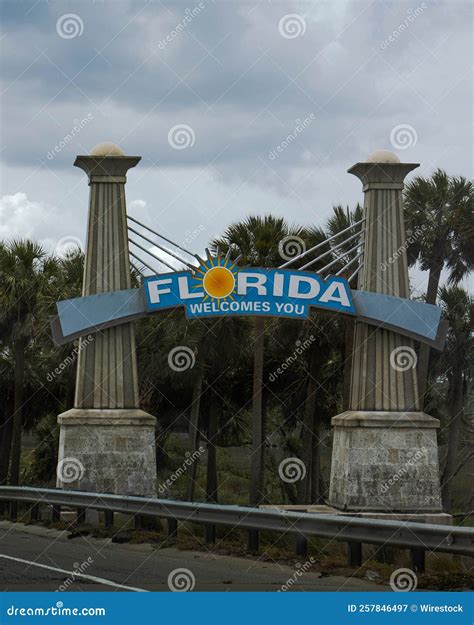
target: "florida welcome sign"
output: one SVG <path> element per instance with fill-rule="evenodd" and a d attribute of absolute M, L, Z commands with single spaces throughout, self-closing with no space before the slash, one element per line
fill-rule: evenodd
<path fill-rule="evenodd" d="M 287 317 L 308 317 L 311 307 L 326 308 L 337 312 L 356 313 L 349 286 L 345 279 L 334 276 L 325 281 L 316 273 L 276 269 L 240 268 L 226 258 L 218 256 L 201 262 L 195 271 L 174 272 L 146 278 L 144 284 L 147 310 L 152 312 L 184 305 L 187 318 L 237 315 L 257 315 Z"/>
<path fill-rule="evenodd" d="M 170 272 L 146 277 L 140 288 L 108 292 L 57 302 L 58 315 L 51 319 L 53 338 L 57 344 L 62 344 L 75 338 L 170 309 L 183 308 L 188 319 L 197 318 L 232 316 L 265 316 L 307 319 L 312 309 L 322 309 L 329 313 L 350 315 L 363 322 L 393 330 L 438 348 L 445 340 L 440 308 L 425 303 L 377 293 L 351 290 L 346 279 L 340 276 L 323 277 L 314 272 L 273 268 L 240 267 L 227 257 L 208 255 L 206 259 L 199 259 L 199 265 L 189 270 Z"/>

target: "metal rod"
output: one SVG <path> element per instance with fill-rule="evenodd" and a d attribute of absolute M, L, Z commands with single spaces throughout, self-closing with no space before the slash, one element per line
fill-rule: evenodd
<path fill-rule="evenodd" d="M 364 222 L 366 218 L 362 219 L 339 232 L 326 239 L 318 244 L 307 250 L 306 250 L 299 255 L 291 259 L 285 263 L 278 268 L 284 268 L 299 259 L 304 257 L 311 252 L 319 248 L 328 243 L 334 239 L 350 230 Z"/>
<path fill-rule="evenodd" d="M 137 261 L 141 263 L 149 269 L 154 274 L 156 274 L 156 269 L 155 269 L 151 267 L 144 261 L 137 256 L 131 251 L 129 251 L 129 254 L 134 257 Z"/>
<path fill-rule="evenodd" d="M 133 269 L 139 273 L 141 277 L 145 277 L 143 273 L 136 265 L 131 262 L 130 263 L 130 264 L 132 268 Z M 130 255 L 134 256 L 134 258 L 136 258 L 137 257 L 132 254 L 134 253 L 130 252 L 129 251 Z"/>
<path fill-rule="evenodd" d="M 362 256 L 363 252 L 362 251 L 358 254 L 342 268 L 334 275 L 338 276 L 342 274 L 342 273 L 346 271 L 347 268 L 353 264 Z"/>
<path fill-rule="evenodd" d="M 190 252 L 180 245 L 174 242 L 162 235 L 152 229 L 129 215 L 127 217 L 145 229 L 169 243 L 173 245 L 190 256 L 195 258 L 195 254 Z"/>
<path fill-rule="evenodd" d="M 363 266 L 363 262 L 361 262 L 358 267 L 348 279 L 349 284 L 358 274 L 362 268 Z"/>
<path fill-rule="evenodd" d="M 130 238 L 129 237 L 129 242 L 140 248 L 143 251 L 151 256 L 151 257 L 165 265 L 173 271 L 175 271 L 175 268 L 164 260 L 161 259 L 154 254 L 152 253 L 141 245 Z"/>
<path fill-rule="evenodd" d="M 345 256 L 355 251 L 359 248 L 361 244 L 359 243 L 354 247 L 347 251 L 342 253 L 341 256 L 335 259 L 321 269 L 320 269 L 318 273 L 322 273 L 331 267 L 338 262 Z"/>
<path fill-rule="evenodd" d="M 184 260 L 173 252 L 156 243 L 152 240 L 137 231 L 129 226 L 128 230 L 133 233 L 140 237 L 167 254 L 171 256 L 180 262 L 186 265 L 192 269 L 195 269 L 195 266 L 191 264 Z M 152 252 L 147 252 L 150 253 Z"/>
<path fill-rule="evenodd" d="M 355 238 L 361 236 L 360 231 L 342 242 L 333 247 L 319 256 L 313 259 L 305 265 L 301 267 L 301 271 L 302 270 L 312 265 L 326 256 L 330 254 L 339 249 Z"/>

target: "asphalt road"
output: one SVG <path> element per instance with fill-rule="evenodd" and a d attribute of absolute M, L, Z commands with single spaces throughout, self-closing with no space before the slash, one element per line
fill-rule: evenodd
<path fill-rule="evenodd" d="M 389 590 L 386 586 L 359 579 L 336 576 L 324 576 L 314 571 L 305 571 L 298 575 L 298 568 L 252 558 L 240 558 L 170 548 L 158 549 L 149 544 L 137 545 L 111 543 L 109 538 L 104 540 L 87 537 L 68 538 L 68 532 L 1 521 L 0 526 L 0 590 L 5 591 L 53 591 L 57 590 L 80 591 L 117 591 L 124 590 L 147 591 L 169 591 L 169 583 L 179 588 L 193 586 L 194 591 L 277 591 L 291 579 L 289 589 L 311 591 L 376 591 Z"/>

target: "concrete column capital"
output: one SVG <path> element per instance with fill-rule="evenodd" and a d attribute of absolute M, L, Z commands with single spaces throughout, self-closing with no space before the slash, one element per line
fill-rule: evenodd
<path fill-rule="evenodd" d="M 82 169 L 89 176 L 89 184 L 96 182 L 99 183 L 109 183 L 116 182 L 125 184 L 126 180 L 126 174 L 129 169 L 136 166 L 141 159 L 141 156 L 102 156 L 78 155 L 73 165 Z"/>
<path fill-rule="evenodd" d="M 347 171 L 360 179 L 364 186 L 364 192 L 370 188 L 374 184 L 381 185 L 374 188 L 395 188 L 399 189 L 403 188 L 403 182 L 407 174 L 419 166 L 417 163 L 390 163 L 358 162 Z M 401 186 L 392 187 L 393 184 Z"/>

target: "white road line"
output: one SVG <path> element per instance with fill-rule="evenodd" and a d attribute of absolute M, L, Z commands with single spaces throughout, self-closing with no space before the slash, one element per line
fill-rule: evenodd
<path fill-rule="evenodd" d="M 62 569 L 19 558 L 8 556 L 9 555 L 0 554 L 0 558 L 2 558 L 13 561 L 38 567 L 49 570 L 66 574 L 68 577 L 85 579 L 106 585 L 130 591 L 141 592 L 148 592 L 147 590 L 139 588 L 122 585 L 106 579 Z"/>

